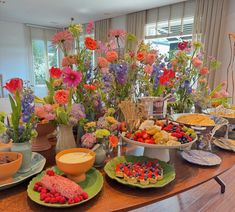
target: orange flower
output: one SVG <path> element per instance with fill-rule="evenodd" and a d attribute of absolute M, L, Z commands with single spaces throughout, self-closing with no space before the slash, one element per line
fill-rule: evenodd
<path fill-rule="evenodd" d="M 113 51 L 110 51 L 106 53 L 106 59 L 110 62 L 112 62 L 118 59 L 118 55 L 117 52 Z"/>
<path fill-rule="evenodd" d="M 137 57 L 135 58 L 139 61 L 143 61 L 145 59 L 146 53 L 143 51 L 139 52 L 137 52 Z"/>
<path fill-rule="evenodd" d="M 106 58 L 102 57 L 98 57 L 97 59 L 98 65 L 100 68 L 106 68 L 108 66 L 108 62 Z"/>
<path fill-rule="evenodd" d="M 176 66 L 178 61 L 176 60 L 178 59 L 172 59 L 171 62 L 172 65 L 175 66 Z"/>
<path fill-rule="evenodd" d="M 90 84 L 84 84 L 83 87 L 87 90 L 92 90 L 93 91 L 97 89 L 98 88 L 94 85 L 92 84 L 88 85 Z"/>
<path fill-rule="evenodd" d="M 97 45 L 95 40 L 89 37 L 86 37 L 85 40 L 85 45 L 87 49 L 94 50 L 97 48 Z"/>
<path fill-rule="evenodd" d="M 155 62 L 156 58 L 156 54 L 149 53 L 147 54 L 145 60 L 146 58 L 146 63 L 150 65 L 151 65 Z"/>
<path fill-rule="evenodd" d="M 109 138 L 109 141 L 112 147 L 116 147 L 118 144 L 118 137 L 113 135 L 112 134 Z"/>
<path fill-rule="evenodd" d="M 57 103 L 63 105 L 68 103 L 69 99 L 69 91 L 67 90 L 57 90 L 54 95 L 54 99 L 56 102 Z"/>

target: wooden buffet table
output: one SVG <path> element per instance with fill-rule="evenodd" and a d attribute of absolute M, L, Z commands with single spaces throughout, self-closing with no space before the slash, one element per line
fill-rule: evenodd
<path fill-rule="evenodd" d="M 147 205 L 167 198 L 197 186 L 214 178 L 218 180 L 216 177 L 232 167 L 235 163 L 235 154 L 231 152 L 216 149 L 216 153 L 221 157 L 222 161 L 221 166 L 211 167 L 203 167 L 191 164 L 183 160 L 176 150 L 172 150 L 170 153 L 171 159 L 170 163 L 174 166 L 176 172 L 176 176 L 175 180 L 163 188 L 153 189 L 141 189 L 128 187 L 108 178 L 105 174 L 101 168 L 100 170 L 104 176 L 104 186 L 101 192 L 97 196 L 86 203 L 80 205 L 69 209 L 61 209 L 64 211 L 97 211 L 95 212 L 104 211 L 124 211 L 133 209 Z M 31 211 L 58 211 L 58 209 L 44 207 L 37 204 L 30 200 L 27 196 L 27 186 L 30 180 L 30 179 L 25 182 L 15 187 L 6 190 L 0 191 L 0 211 L 20 211 L 24 212 Z M 47 158 L 46 168 L 55 164 L 54 155 L 54 148 L 52 149 L 41 153 Z M 219 184 L 214 188 L 221 192 Z"/>

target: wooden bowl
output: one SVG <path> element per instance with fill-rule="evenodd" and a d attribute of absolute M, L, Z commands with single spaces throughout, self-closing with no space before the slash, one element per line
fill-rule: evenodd
<path fill-rule="evenodd" d="M 63 150 L 56 155 L 56 163 L 59 169 L 64 172 L 67 176 L 67 177 L 76 182 L 80 182 L 85 180 L 86 179 L 86 175 L 85 174 L 93 165 L 95 161 L 95 156 L 96 154 L 92 150 L 84 148 L 73 148 L 71 149 Z M 65 154 L 69 153 L 73 153 L 75 152 L 80 152 L 89 153 L 92 157 L 92 158 L 88 160 L 83 162 L 73 163 L 66 163 L 59 160 L 60 157 Z"/>
<path fill-rule="evenodd" d="M 23 158 L 22 154 L 17 152 L 0 152 L 0 157 L 4 156 L 8 156 L 13 161 L 8 163 L 0 164 L 0 184 L 4 184 L 8 183 L 12 181 L 12 176 L 18 171 L 21 166 L 22 162 L 22 158 Z"/>

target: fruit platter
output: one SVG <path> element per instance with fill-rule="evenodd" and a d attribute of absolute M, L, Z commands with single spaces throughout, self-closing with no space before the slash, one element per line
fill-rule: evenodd
<path fill-rule="evenodd" d="M 86 174 L 86 180 L 78 184 L 69 179 L 65 177 L 63 172 L 62 172 L 56 167 L 51 168 L 53 169 L 49 169 L 43 172 L 34 178 L 33 178 L 28 187 L 27 192 L 30 199 L 38 204 L 50 207 L 62 208 L 69 207 L 81 204 L 89 200 L 98 194 L 98 192 L 102 189 L 103 183 L 103 178 L 100 172 L 94 168 L 91 168 Z"/>
<path fill-rule="evenodd" d="M 138 130 L 134 131 L 129 131 L 122 135 L 123 140 L 131 144 L 144 147 L 144 156 L 155 158 L 168 162 L 170 158 L 169 157 L 169 149 L 182 148 L 190 148 L 197 139 L 197 135 L 193 129 L 184 125 L 173 122 L 169 122 L 166 120 L 157 121 L 151 120 L 145 120 L 140 126 Z"/>
<path fill-rule="evenodd" d="M 172 166 L 162 161 L 141 156 L 123 156 L 119 157 L 116 157 L 109 161 L 104 168 L 106 173 L 110 178 L 115 180 L 120 183 L 131 186 L 142 188 L 155 188 L 162 187 L 166 185 L 175 179 L 175 172 Z"/>

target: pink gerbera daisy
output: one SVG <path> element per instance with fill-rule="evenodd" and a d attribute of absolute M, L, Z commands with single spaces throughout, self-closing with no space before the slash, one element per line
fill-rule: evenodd
<path fill-rule="evenodd" d="M 77 87 L 81 81 L 82 79 L 82 73 L 78 71 L 74 71 L 70 68 L 68 67 L 64 69 L 63 74 L 63 81 L 66 85 L 67 84 L 68 87 Z"/>
<path fill-rule="evenodd" d="M 112 38 L 117 38 L 124 39 L 124 37 L 126 33 L 123 29 L 111 29 L 109 32 L 109 36 Z"/>
<path fill-rule="evenodd" d="M 73 41 L 73 37 L 71 33 L 67 30 L 63 30 L 65 31 L 61 31 L 56 33 L 52 36 L 51 42 L 52 40 L 52 45 L 54 45 L 56 47 L 60 47 L 64 50 L 62 51 L 68 50 L 72 47 Z"/>

